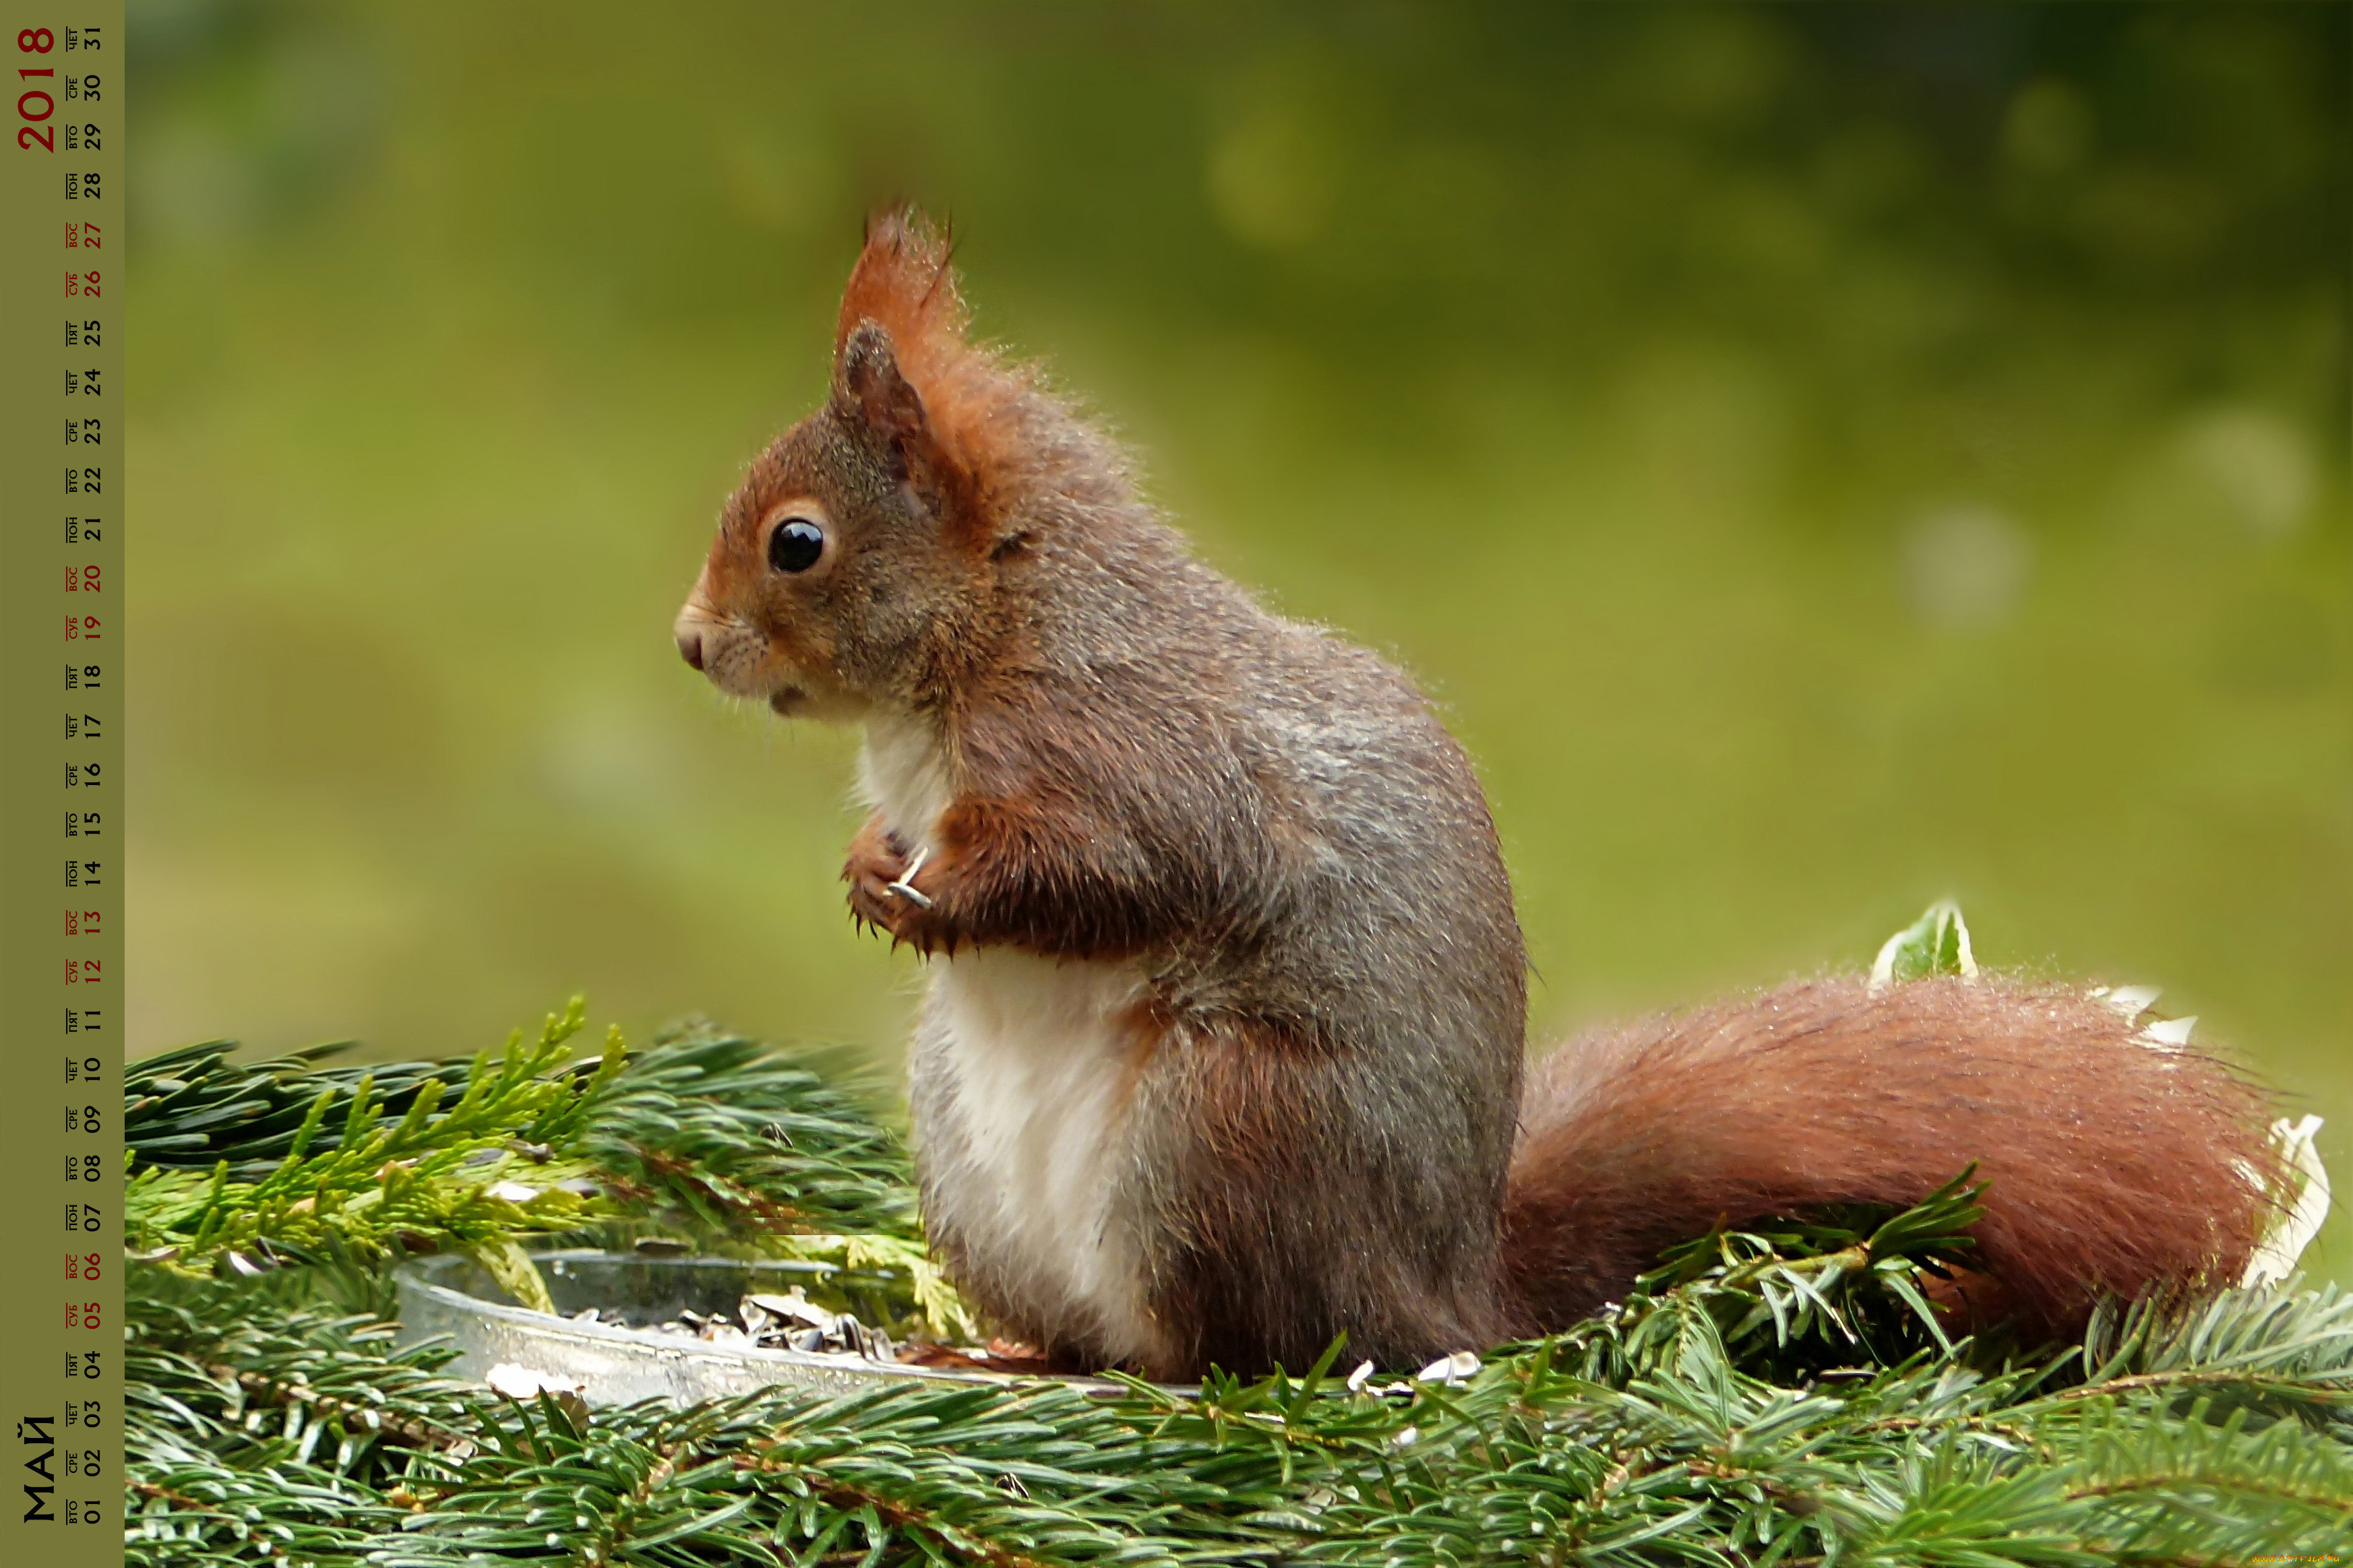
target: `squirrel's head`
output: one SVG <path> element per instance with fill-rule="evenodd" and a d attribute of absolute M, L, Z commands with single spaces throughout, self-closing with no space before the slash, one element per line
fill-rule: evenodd
<path fill-rule="evenodd" d="M 873 219 L 840 307 L 829 399 L 761 453 L 723 510 L 715 542 L 674 629 L 681 655 L 727 693 L 764 700 L 779 712 L 849 720 L 934 699 L 988 656 L 997 569 L 1021 546 L 1018 513 L 1031 405 L 1039 397 L 1028 374 L 965 340 L 965 318 L 944 242 L 903 208 Z"/>

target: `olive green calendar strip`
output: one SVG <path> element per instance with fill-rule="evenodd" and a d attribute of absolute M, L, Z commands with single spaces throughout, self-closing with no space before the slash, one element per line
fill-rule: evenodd
<path fill-rule="evenodd" d="M 124 1033 L 124 578 L 123 341 L 125 191 L 122 174 L 126 42 L 121 5 L 4 2 L 12 123 L 0 181 L 0 1005 L 6 1013 L 0 1075 L 0 1420 L 8 1480 L 0 1496 L 0 1563 L 42 1564 L 118 1563 L 122 1556 L 121 1083 Z"/>

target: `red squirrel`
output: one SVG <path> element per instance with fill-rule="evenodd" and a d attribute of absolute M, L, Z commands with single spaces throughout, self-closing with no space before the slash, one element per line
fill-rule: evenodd
<path fill-rule="evenodd" d="M 1070 1366 L 1126 1366 L 1164 1379 L 1308 1364 L 1344 1330 L 1353 1352 L 1396 1366 L 1567 1325 L 1621 1295 L 1665 1247 L 1709 1229 L 1838 1202 L 1913 1203 L 1974 1162 L 1990 1185 L 1967 1307 L 2043 1340 L 2078 1331 L 2098 1294 L 2177 1291 L 2237 1279 L 2284 1190 L 2260 1093 L 2207 1056 L 2138 1044 L 2132 1021 L 2075 989 L 2011 981 L 1809 982 L 1570 1044 L 1523 1078 L 1526 959 L 1494 826 L 1472 763 L 1404 674 L 1320 627 L 1278 617 L 1197 559 L 1138 490 L 1121 452 L 1022 366 L 972 341 L 946 244 L 918 216 L 898 210 L 873 219 L 840 303 L 829 398 L 751 462 L 674 631 L 683 658 L 727 693 L 866 730 L 861 782 L 872 809 L 844 869 L 854 918 L 926 955 L 931 981 L 909 1060 L 912 1132 L 929 1237 L 956 1283 L 1001 1330 Z"/>

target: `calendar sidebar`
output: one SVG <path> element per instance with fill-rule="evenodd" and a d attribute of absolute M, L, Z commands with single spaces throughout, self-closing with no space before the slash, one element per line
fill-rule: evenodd
<path fill-rule="evenodd" d="M 122 1552 L 122 1242 L 124 518 L 122 388 L 124 38 L 121 5 L 0 2 L 12 77 L 14 141 L 0 185 L 0 489 L 5 489 L 5 569 L 0 569 L 0 952 L 6 1063 L 0 1103 L 0 1234 L 7 1260 L 0 1275 L 0 1427 L 7 1442 L 0 1561 L 28 1564 L 120 1563 Z"/>

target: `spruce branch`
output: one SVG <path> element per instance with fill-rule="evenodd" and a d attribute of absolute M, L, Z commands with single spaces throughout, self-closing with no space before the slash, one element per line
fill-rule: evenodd
<path fill-rule="evenodd" d="M 1339 1373 L 1343 1344 L 1303 1372 L 1173 1390 L 1120 1378 L 1108 1397 L 1065 1384 L 895 1382 L 838 1398 L 777 1389 L 704 1405 L 591 1408 L 545 1394 L 513 1400 L 440 1375 L 446 1352 L 396 1345 L 381 1311 L 383 1267 L 403 1244 L 386 1214 L 434 1246 L 512 1247 L 534 1234 L 529 1203 L 470 1211 L 458 1189 L 503 1183 L 568 1193 L 582 1224 L 618 1236 L 685 1233 L 699 1245 L 807 1256 L 923 1289 L 911 1185 L 897 1142 L 809 1063 L 706 1028 L 574 1063 L 520 1039 L 503 1056 L 359 1071 L 314 1053 L 248 1068 L 208 1047 L 138 1075 L 142 1244 L 183 1249 L 131 1275 L 126 1560 L 139 1564 L 310 1563 L 336 1568 L 531 1560 L 596 1563 L 1377 1564 L 1581 1563 L 2233 1564 L 2353 1548 L 2353 1300 L 2279 1285 L 2105 1311 L 2080 1348 L 2027 1362 L 1942 1331 L 1927 1302 L 1936 1271 L 1963 1258 L 1976 1194 L 1968 1173 L 1903 1213 L 1856 1209 L 1710 1236 L 1676 1249 L 1621 1304 L 1564 1334 L 1438 1367 Z M 203 1268 L 235 1253 L 278 1268 Z"/>
<path fill-rule="evenodd" d="M 248 1065 L 232 1060 L 227 1042 L 213 1042 L 136 1062 L 128 1072 L 126 1228 L 135 1252 L 184 1272 L 263 1273 L 282 1264 L 457 1250 L 471 1254 L 516 1300 L 550 1311 L 553 1302 L 522 1248 L 527 1239 L 586 1241 L 622 1249 L 649 1236 L 684 1241 L 705 1250 L 826 1261 L 899 1303 L 900 1319 L 942 1336 L 975 1332 L 971 1318 L 923 1247 L 904 1149 L 857 1099 L 812 1068 L 807 1058 L 704 1026 L 669 1034 L 634 1053 L 611 1031 L 599 1056 L 571 1061 L 567 1045 L 586 1023 L 577 997 L 529 1039 L 517 1030 L 501 1054 L 367 1068 L 336 1065 L 333 1046 Z"/>

